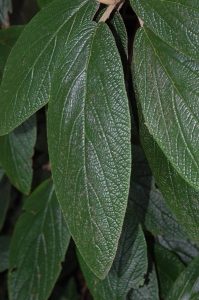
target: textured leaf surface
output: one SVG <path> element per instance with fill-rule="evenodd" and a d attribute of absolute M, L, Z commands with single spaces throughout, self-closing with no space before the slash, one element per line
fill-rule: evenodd
<path fill-rule="evenodd" d="M 0 182 L 0 230 L 2 229 L 5 219 L 8 207 L 10 200 L 10 195 L 11 185 L 9 181 L 5 176 Z"/>
<path fill-rule="evenodd" d="M 187 265 L 195 258 L 198 256 L 199 256 L 199 247 L 193 242 L 189 240 L 181 240 L 173 238 L 158 236 L 156 237 L 155 238 L 156 242 L 163 246 L 165 248 L 177 254 L 180 258 L 182 262 Z"/>
<path fill-rule="evenodd" d="M 110 268 L 115 255 L 127 203 L 130 177 L 130 121 L 128 103 L 125 88 L 121 61 L 112 34 L 105 23 L 97 24 L 90 22 L 80 28 L 69 41 L 57 66 L 52 86 L 48 112 L 48 129 L 49 151 L 56 192 L 73 238 L 87 264 L 98 277 L 104 278 Z"/>
<path fill-rule="evenodd" d="M 189 265 L 180 275 L 171 289 L 166 298 L 166 300 L 171 300 L 176 299 L 174 300 L 193 299 L 199 299 L 199 256 L 192 261 Z"/>
<path fill-rule="evenodd" d="M 189 237 L 183 228 L 182 228 L 174 216 L 169 209 L 165 201 L 157 187 L 155 186 L 155 182 L 152 176 L 150 168 L 145 155 L 141 148 L 136 146 L 132 146 L 132 165 L 131 180 L 128 206 L 131 207 L 132 205 L 143 226 L 154 235 L 158 235 L 158 234 L 172 237 L 181 238 L 181 239 Z"/>
<path fill-rule="evenodd" d="M 199 2 L 196 0 L 178 0 L 174 1 L 144 0 L 130 0 L 131 5 L 135 11 L 145 24 L 163 40 L 170 44 L 174 48 L 184 53 L 189 56 L 198 60 L 199 58 L 198 48 L 199 38 Z"/>
<path fill-rule="evenodd" d="M 2 78 L 4 69 L 6 62 L 6 61 L 11 50 L 15 43 L 25 27 L 26 26 L 11 26 L 11 27 L 1 30 L 0 31 L 0 83 Z"/>
<path fill-rule="evenodd" d="M 165 299 L 166 296 L 177 278 L 180 274 L 185 268 L 185 266 L 177 256 L 173 253 L 164 248 L 159 245 L 156 244 L 154 248 L 154 252 L 156 265 L 156 268 L 158 275 L 160 287 L 160 294 L 162 299 Z"/>
<path fill-rule="evenodd" d="M 105 279 L 101 280 L 94 275 L 87 265 L 83 259 L 80 254 L 78 255 L 80 264 L 85 278 L 89 288 L 95 300 L 104 300 L 108 299 L 115 300 L 120 300 L 124 299 L 131 288 L 133 287 L 135 288 L 144 283 L 144 275 L 147 271 L 147 249 L 145 240 L 143 232 L 141 227 L 132 209 L 127 211 L 125 218 L 121 236 L 119 242 L 117 252 L 112 266 L 110 270 Z"/>
<path fill-rule="evenodd" d="M 23 193 L 28 194 L 30 190 L 31 186 L 32 178 L 32 163 L 31 159 L 33 155 L 34 148 L 36 139 L 36 116 L 34 115 L 27 120 L 13 131 L 6 135 L 0 137 L 0 159 L 2 163 L 3 168 L 10 180 L 13 185 Z"/>
<path fill-rule="evenodd" d="M 10 242 L 10 237 L 4 236 L 0 236 L 0 272 L 2 272 L 8 269 L 8 253 Z"/>
<path fill-rule="evenodd" d="M 26 201 L 24 207 L 25 212 L 22 215 L 17 222 L 11 242 L 11 245 L 9 253 L 9 292 L 11 300 L 19 300 L 36 299 L 43 300 L 47 299 L 52 289 L 61 269 L 61 263 L 64 259 L 65 253 L 70 239 L 70 235 L 67 226 L 56 197 L 53 185 L 52 180 L 48 180 L 41 184 L 31 195 Z"/>
<path fill-rule="evenodd" d="M 138 96 L 146 124 L 154 138 L 173 166 L 181 175 L 188 182 L 197 189 L 199 189 L 199 175 L 198 171 L 199 167 L 199 138 L 199 122 L 198 99 L 199 90 L 198 85 L 199 75 L 198 71 L 199 63 L 193 59 L 176 50 L 163 41 L 148 28 L 145 27 L 137 33 L 135 41 L 134 57 L 136 86 Z"/>
<path fill-rule="evenodd" d="M 159 296 L 158 283 L 155 269 L 155 265 L 153 264 L 147 274 L 146 277 L 144 285 L 140 287 L 137 289 L 130 291 L 127 297 L 127 300 L 159 300 Z"/>
<path fill-rule="evenodd" d="M 176 217 L 180 224 L 184 227 L 186 231 L 189 235 L 192 240 L 199 244 L 199 238 L 198 234 L 199 226 L 198 212 L 199 202 L 198 203 L 199 196 L 199 192 L 190 186 L 176 171 L 153 139 L 144 123 L 141 113 L 139 113 L 140 119 L 140 138 L 146 155 L 148 160 L 156 182 L 168 206 L 173 213 Z"/>
<path fill-rule="evenodd" d="M 11 0 L 1 0 L 0 3 L 0 24 L 2 24 L 6 23 L 8 14 L 9 11 L 11 14 L 12 10 L 12 5 Z"/>
<path fill-rule="evenodd" d="M 49 99 L 49 90 L 51 86 L 51 80 L 56 62 L 60 55 L 62 49 L 75 29 L 85 21 L 90 20 L 93 16 L 99 4 L 94 0 L 56 0 L 36 15 L 26 27 L 13 49 L 6 64 L 6 68 L 0 90 L 0 134 L 2 135 L 7 133 L 15 128 L 36 111 L 47 103 Z"/>

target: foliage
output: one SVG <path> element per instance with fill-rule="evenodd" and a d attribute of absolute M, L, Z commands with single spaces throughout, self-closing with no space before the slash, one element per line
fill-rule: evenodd
<path fill-rule="evenodd" d="M 199 204 L 199 166 L 198 59 L 199 2 L 187 0 L 168 1 L 150 0 L 101 0 L 102 4 L 94 0 L 38 0 L 38 12 L 25 26 L 10 25 L 8 12 L 12 12 L 10 0 L 2 0 L 0 4 L 0 82 L 0 231 L 0 277 L 3 283 L 0 292 L 0 298 L 13 300 L 78 299 L 114 300 L 163 299 L 199 299 L 198 281 L 199 277 L 199 223 L 198 218 Z M 131 24 L 127 23 L 127 11 Z"/>

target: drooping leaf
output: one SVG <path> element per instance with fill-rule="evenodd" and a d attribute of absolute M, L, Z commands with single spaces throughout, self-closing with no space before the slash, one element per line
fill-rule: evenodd
<path fill-rule="evenodd" d="M 52 85 L 48 111 L 48 130 L 49 152 L 56 192 L 73 238 L 83 257 L 89 266 L 96 275 L 103 279 L 109 270 L 115 255 L 127 203 L 130 177 L 130 121 L 128 103 L 125 88 L 121 61 L 112 35 L 106 23 L 97 24 L 93 22 L 89 22 L 77 30 L 65 48 L 56 69 Z"/>
<path fill-rule="evenodd" d="M 141 148 L 136 146 L 132 146 L 132 165 L 131 180 L 128 206 L 131 207 L 132 205 L 143 226 L 154 235 L 163 235 L 178 238 L 188 238 L 188 236 L 184 229 L 180 225 L 174 216 L 169 209 L 165 201 L 157 187 L 155 186 L 155 182 L 152 176 L 150 168 L 145 155 Z"/>
<path fill-rule="evenodd" d="M 70 235 L 64 218 L 55 194 L 52 180 L 47 180 L 40 185 L 30 196 L 26 201 L 24 207 L 24 212 L 17 222 L 11 241 L 11 244 L 9 254 L 9 295 L 11 300 L 17 300 L 38 299 L 43 300 L 47 299 L 52 289 L 61 269 L 61 263 L 64 259 L 65 253 L 69 243 Z"/>
<path fill-rule="evenodd" d="M 153 32 L 159 36 L 163 40 L 179 51 L 184 53 L 188 56 L 194 58 L 198 60 L 199 56 L 198 49 L 199 19 L 199 2 L 196 0 L 184 0 L 170 1 L 148 0 L 130 0 L 131 5 L 135 11 L 147 27 L 151 28 Z"/>
<path fill-rule="evenodd" d="M 148 28 L 144 26 L 136 35 L 134 53 L 135 79 L 135 83 L 137 94 L 145 121 L 147 127 L 157 143 L 178 173 L 191 185 L 195 188 L 199 190 L 199 178 L 198 174 L 199 164 L 199 138 L 199 123 L 198 100 L 199 91 L 198 86 L 199 75 L 198 70 L 199 66 L 199 62 L 185 55 L 163 41 Z"/>
<path fill-rule="evenodd" d="M 31 117 L 9 134 L 0 137 L 0 158 L 4 170 L 13 185 L 23 193 L 28 194 L 30 190 L 31 186 L 32 176 L 32 163 L 31 159 L 33 155 L 34 147 L 36 139 L 36 115 L 31 116 Z"/>
<path fill-rule="evenodd" d="M 139 287 L 138 289 L 132 290 L 129 293 L 127 297 L 127 300 L 159 300 L 159 294 L 157 277 L 154 264 L 152 264 L 146 276 L 145 282 L 143 286 Z"/>
<path fill-rule="evenodd" d="M 106 277 L 102 280 L 96 277 L 93 273 L 89 268 L 79 253 L 78 254 L 79 261 L 85 278 L 89 288 L 94 297 L 95 300 L 104 300 L 108 299 L 115 300 L 120 300 L 125 299 L 127 294 L 132 287 L 136 288 L 144 283 L 144 276 L 147 271 L 147 249 L 145 239 L 143 234 L 142 229 L 132 209 L 131 209 L 126 212 L 122 233 L 120 238 L 116 255 L 112 266 L 109 272 Z"/>
<path fill-rule="evenodd" d="M 9 54 L 12 48 L 22 32 L 25 27 L 23 26 L 11 26 L 11 27 L 1 30 L 0 31 L 0 83 L 2 78 L 5 65 Z"/>
<path fill-rule="evenodd" d="M 6 23 L 8 15 L 8 12 L 10 12 L 11 14 L 12 10 L 12 5 L 11 0 L 1 0 L 0 3 L 0 25 Z"/>
<path fill-rule="evenodd" d="M 169 208 L 173 213 L 176 217 L 179 223 L 184 227 L 190 238 L 194 241 L 199 245 L 199 237 L 198 233 L 199 227 L 198 211 L 199 203 L 198 201 L 199 197 L 199 192 L 189 185 L 176 171 L 156 143 L 153 138 L 150 134 L 147 128 L 140 110 L 139 109 L 140 125 L 140 137 L 146 156 L 148 160 L 156 182 Z"/>
<path fill-rule="evenodd" d="M 156 268 L 158 275 L 160 287 L 160 294 L 162 299 L 165 299 L 166 296 L 177 278 L 180 274 L 185 268 L 185 266 L 181 261 L 175 254 L 170 251 L 159 245 L 155 244 L 154 251 L 156 266 Z"/>
<path fill-rule="evenodd" d="M 10 237 L 4 236 L 0 236 L 0 272 L 2 272 L 8 269 L 8 253 L 10 242 Z"/>
<path fill-rule="evenodd" d="M 166 300 L 171 300 L 176 299 L 174 300 L 191 299 L 199 299 L 199 257 L 197 257 L 191 262 L 187 268 L 182 272 L 181 273 L 176 281 L 167 295 Z"/>
<path fill-rule="evenodd" d="M 159 236 L 155 237 L 156 242 L 158 243 L 165 248 L 177 254 L 184 263 L 184 264 L 188 265 L 192 260 L 198 256 L 199 256 L 199 249 L 197 245 L 193 242 L 189 240 L 180 240 L 175 238 L 171 238 L 167 237 L 166 237 Z"/>
<path fill-rule="evenodd" d="M 5 176 L 0 182 L 0 230 L 1 230 L 4 224 L 5 219 L 8 207 L 10 200 L 10 195 L 11 185 L 9 181 Z"/>
<path fill-rule="evenodd" d="M 47 103 L 49 99 L 49 92 L 51 85 L 51 80 L 58 57 L 59 58 L 63 48 L 74 31 L 79 26 L 84 22 L 90 20 L 93 16 L 98 6 L 97 0 L 56 0 L 38 13 L 30 22 L 26 27 L 15 45 L 7 61 L 0 91 L 0 135 L 5 134 L 12 130 L 20 124 L 36 111 Z"/>

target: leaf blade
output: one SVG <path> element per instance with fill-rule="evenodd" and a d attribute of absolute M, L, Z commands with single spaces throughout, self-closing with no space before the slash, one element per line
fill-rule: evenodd
<path fill-rule="evenodd" d="M 106 24 L 85 23 L 76 33 L 68 44 L 60 61 L 52 85 L 52 93 L 49 103 L 48 124 L 49 151 L 56 192 L 68 223 L 69 228 L 80 251 L 86 261 L 97 276 L 104 277 L 109 270 L 114 257 L 122 226 L 128 195 L 130 171 L 130 121 L 127 98 L 123 78 L 122 65 L 115 46 L 115 42 Z M 73 62 L 72 68 L 73 72 L 68 72 L 71 61 Z M 113 77 L 111 71 L 117 70 Z M 108 49 L 112 49 L 111 54 Z"/>

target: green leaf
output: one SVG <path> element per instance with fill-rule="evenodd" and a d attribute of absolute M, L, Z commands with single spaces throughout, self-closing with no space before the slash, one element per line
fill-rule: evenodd
<path fill-rule="evenodd" d="M 78 292 L 77 291 L 77 285 L 75 280 L 73 276 L 68 282 L 65 290 L 64 295 L 60 300 L 80 300 L 80 296 Z"/>
<path fill-rule="evenodd" d="M 52 180 L 47 180 L 40 185 L 30 196 L 25 202 L 24 208 L 24 212 L 17 222 L 11 242 L 9 254 L 9 290 L 10 300 L 17 300 L 38 299 L 43 300 L 47 299 L 52 289 L 61 269 L 61 263 L 64 259 L 65 253 L 70 240 L 70 235 L 64 218 L 55 194 Z"/>
<path fill-rule="evenodd" d="M 199 192 L 190 186 L 176 171 L 153 139 L 148 130 L 142 116 L 141 112 L 139 112 L 140 122 L 140 138 L 146 155 L 148 160 L 156 182 L 169 208 L 173 213 L 176 217 L 178 221 L 181 225 L 186 231 L 189 235 L 189 237 L 199 245 L 199 238 L 198 233 L 199 227 L 198 210 L 195 208 L 198 207 Z"/>
<path fill-rule="evenodd" d="M 1 230 L 4 224 L 5 219 L 8 207 L 10 201 L 10 197 L 11 185 L 9 181 L 5 176 L 0 183 L 0 230 Z"/>
<path fill-rule="evenodd" d="M 129 293 L 127 297 L 127 300 L 159 300 L 159 296 L 158 283 L 155 268 L 154 264 L 151 265 L 150 268 L 146 276 L 145 282 L 143 286 L 139 287 L 138 289 L 132 290 Z"/>
<path fill-rule="evenodd" d="M 83 257 L 91 269 L 98 277 L 103 279 L 109 270 L 115 255 L 127 203 L 129 187 L 131 158 L 130 147 L 130 121 L 128 103 L 125 88 L 121 61 L 112 35 L 106 23 L 97 24 L 90 21 L 77 30 L 63 51 L 63 54 L 56 68 L 55 75 L 52 83 L 51 94 L 48 111 L 48 135 L 50 159 L 56 192 L 73 238 Z"/>
<path fill-rule="evenodd" d="M 36 139 L 36 116 L 34 115 L 27 120 L 13 131 L 7 135 L 1 136 L 0 141 L 1 146 L 0 149 L 0 159 L 4 170 L 13 185 L 23 193 L 28 194 L 30 190 L 31 186 L 32 178 L 32 163 L 31 159 L 33 155 L 34 147 Z"/>
<path fill-rule="evenodd" d="M 160 285 L 160 290 L 161 298 L 164 299 L 177 278 L 180 274 L 185 268 L 185 266 L 177 256 L 163 247 L 159 245 L 155 244 L 154 250 L 156 266 L 157 271 Z"/>
<path fill-rule="evenodd" d="M 7 61 L 0 91 L 0 135 L 5 134 L 12 130 L 20 124 L 36 111 L 47 103 L 49 99 L 49 91 L 51 87 L 51 79 L 54 72 L 55 66 L 64 46 L 68 41 L 69 37 L 73 34 L 74 30 L 84 22 L 90 20 L 93 16 L 99 4 L 94 0 L 56 0 L 38 13 L 30 22 L 26 27 L 15 45 Z"/>
<path fill-rule="evenodd" d="M 48 5 L 52 2 L 54 1 L 52 0 L 37 0 L 37 3 L 40 8 L 43 8 Z"/>
<path fill-rule="evenodd" d="M 180 225 L 174 216 L 169 209 L 165 201 L 157 187 L 155 186 L 155 182 L 152 176 L 150 168 L 145 155 L 141 148 L 136 146 L 132 146 L 132 165 L 131 180 L 128 206 L 131 207 L 132 205 L 143 226 L 154 235 L 162 235 L 179 238 L 188 238 L 188 236 L 184 229 Z"/>
<path fill-rule="evenodd" d="M 0 83 L 2 78 L 5 65 L 9 54 L 12 48 L 20 35 L 25 27 L 23 26 L 11 26 L 11 27 L 1 30 L 0 31 Z"/>
<path fill-rule="evenodd" d="M 199 66 L 198 62 L 178 51 L 164 42 L 149 29 L 145 27 L 136 34 L 134 53 L 135 75 L 136 86 L 138 98 L 144 117 L 146 125 L 157 143 L 178 173 L 191 185 L 195 188 L 199 190 L 199 178 L 198 174 L 199 164 L 199 138 L 199 123 L 198 100 L 198 82 L 199 78 L 197 70 Z"/>
<path fill-rule="evenodd" d="M 12 5 L 11 0 L 1 0 L 0 3 L 0 24 L 2 24 L 6 23 L 8 15 L 8 11 L 9 12 L 11 13 L 12 11 Z"/>
<path fill-rule="evenodd" d="M 198 60 L 199 56 L 198 49 L 199 20 L 199 2 L 196 0 L 183 0 L 171 1 L 149 0 L 129 0 L 134 10 L 145 24 L 156 34 L 163 40 L 165 41 L 178 51 L 182 52 L 188 56 L 194 58 Z"/>
<path fill-rule="evenodd" d="M 0 162 L 0 182 L 2 180 L 4 173 L 4 171 Z"/>
<path fill-rule="evenodd" d="M 199 256 L 192 261 L 186 269 L 182 272 L 169 292 L 166 298 L 166 300 L 171 300 L 176 299 L 174 300 L 193 299 L 198 299 L 199 293 Z"/>
<path fill-rule="evenodd" d="M 183 261 L 187 266 L 195 257 L 199 256 L 199 249 L 197 245 L 193 242 L 189 240 L 181 240 L 173 238 L 158 236 L 156 237 L 155 238 L 156 242 L 163 246 L 165 248 L 171 251 L 180 257 L 181 261 Z"/>
<path fill-rule="evenodd" d="M 0 272 L 2 272 L 8 269 L 8 253 L 10 242 L 10 237 L 4 236 L 0 236 Z"/>
<path fill-rule="evenodd" d="M 141 227 L 132 209 L 127 210 L 125 218 L 121 236 L 119 242 L 117 252 L 112 266 L 109 272 L 106 277 L 102 280 L 96 277 L 87 265 L 79 253 L 78 254 L 79 261 L 85 278 L 89 288 L 94 297 L 95 300 L 104 300 L 108 299 L 115 300 L 120 300 L 124 299 L 129 291 L 132 287 L 136 288 L 144 283 L 144 276 L 147 271 L 147 249 L 145 240 L 143 232 Z"/>

